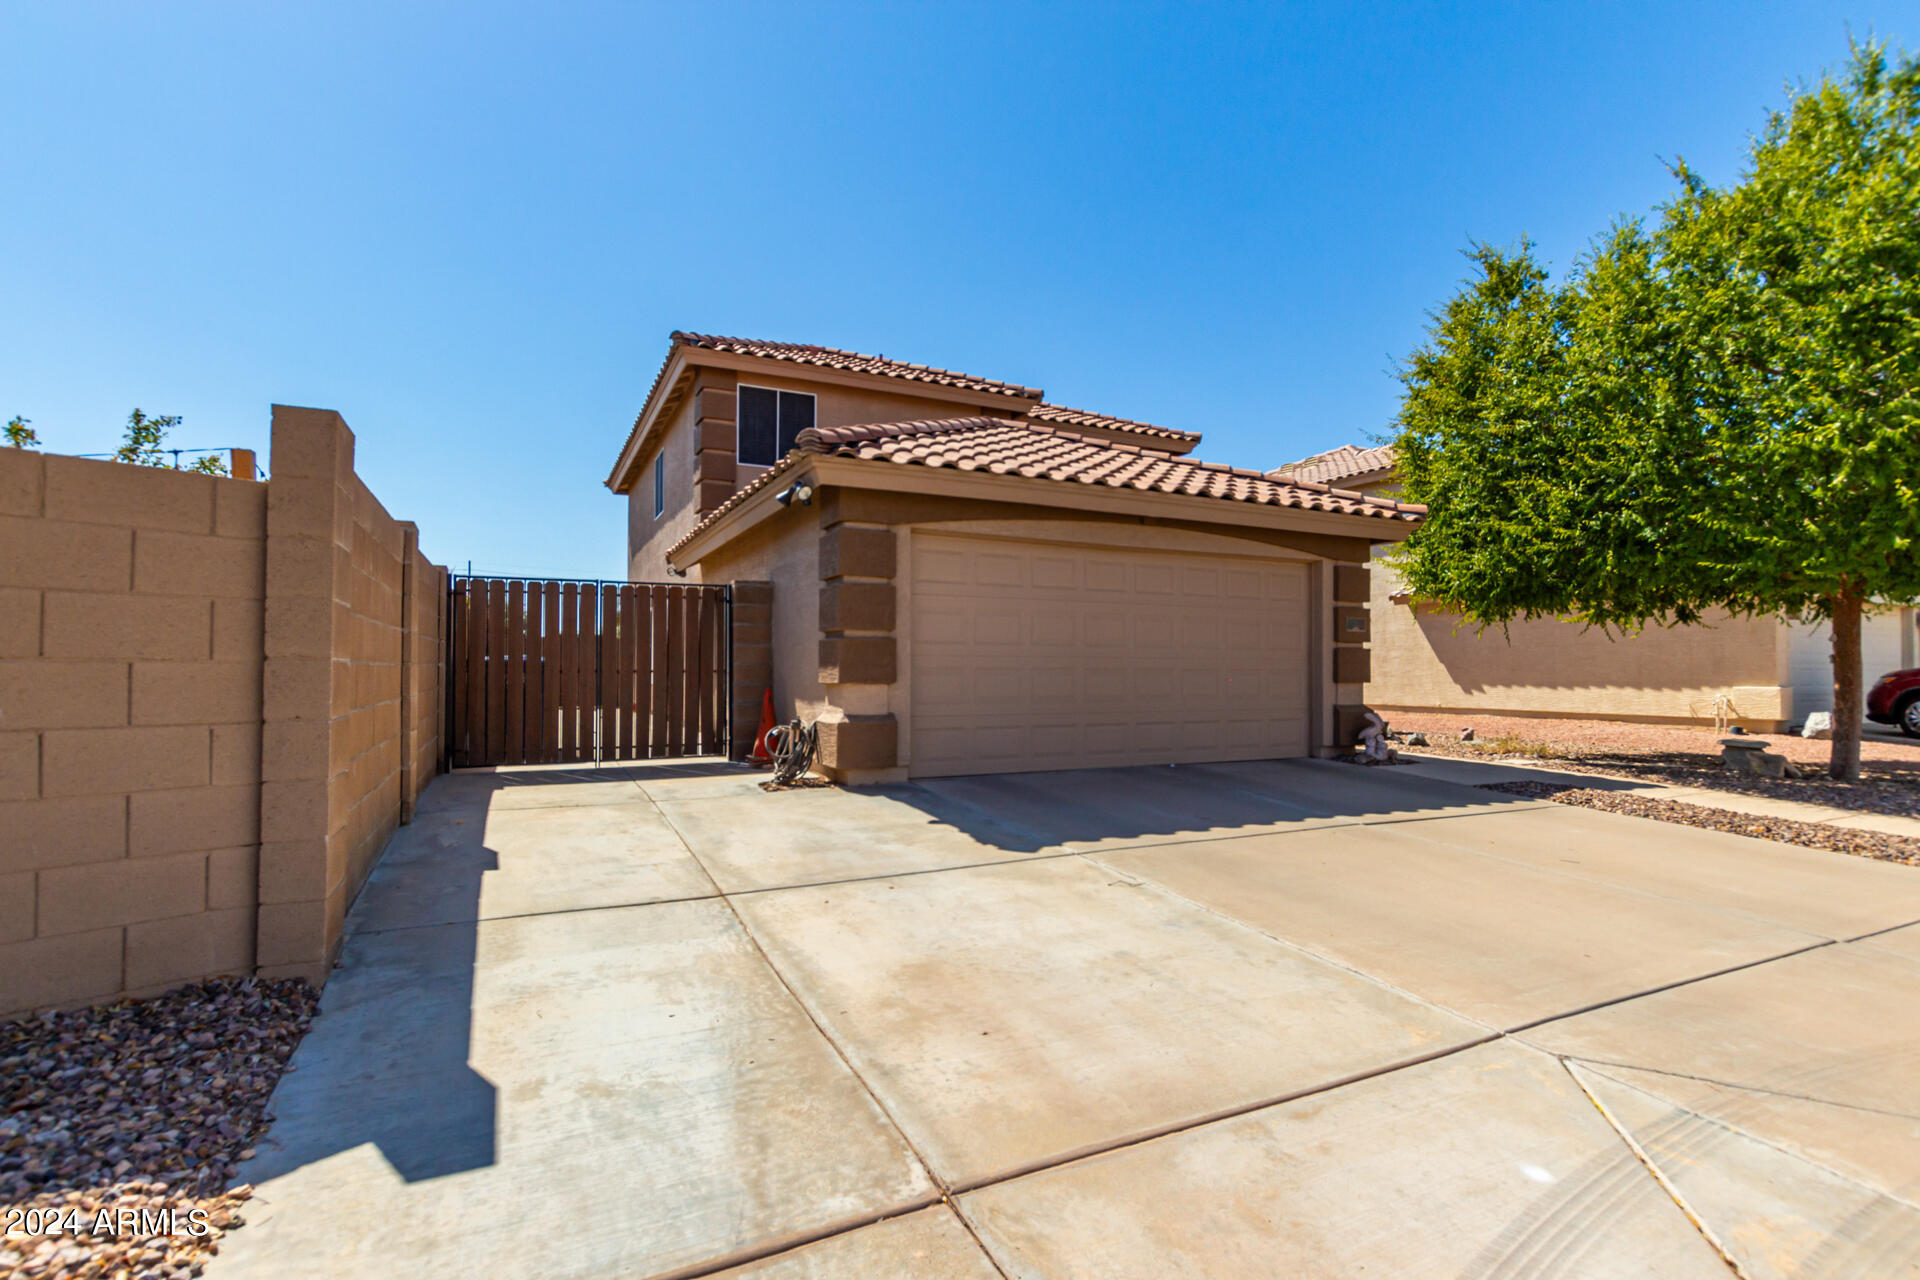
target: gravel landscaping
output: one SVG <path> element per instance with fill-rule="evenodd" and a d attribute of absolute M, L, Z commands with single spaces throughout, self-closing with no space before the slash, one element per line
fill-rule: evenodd
<path fill-rule="evenodd" d="M 1920 740 L 1870 736 L 1862 745 L 1862 778 L 1853 784 L 1823 777 L 1779 780 L 1727 773 L 1720 757 L 1719 735 L 1709 727 L 1637 724 L 1628 722 L 1485 716 L 1438 713 L 1390 713 L 1388 718 L 1391 731 L 1426 733 L 1427 744 L 1413 750 L 1459 758 L 1525 761 L 1556 770 L 1794 800 L 1858 812 L 1920 818 Z M 1770 750 L 1801 764 L 1825 764 L 1831 743 L 1782 735 L 1751 735 Z M 1474 729 L 1474 741 L 1461 741 L 1462 728 Z"/>
<path fill-rule="evenodd" d="M 267 1101 L 314 1014 L 318 996 L 307 983 L 234 978 L 197 983 L 157 998 L 48 1014 L 0 1024 L 0 1201 L 8 1226 L 27 1229 L 0 1242 L 0 1277 L 167 1278 L 199 1275 L 222 1232 L 240 1224 L 239 1208 L 252 1191 L 231 1184 L 233 1169 L 267 1127 Z"/>
<path fill-rule="evenodd" d="M 1481 789 L 1658 820 L 1865 857 L 1920 866 L 1920 840 L 1810 822 L 1745 814 L 1729 810 L 1641 796 L 1633 793 L 1585 788 L 1530 780 L 1479 784 Z"/>

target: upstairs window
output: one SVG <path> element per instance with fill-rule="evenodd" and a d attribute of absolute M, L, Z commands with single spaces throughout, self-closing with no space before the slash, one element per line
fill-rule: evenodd
<path fill-rule="evenodd" d="M 653 494 L 654 518 L 659 518 L 664 512 L 665 483 L 664 478 L 664 451 L 657 455 L 653 471 Z"/>
<path fill-rule="evenodd" d="M 742 385 L 737 390 L 737 462 L 748 465 L 771 466 L 792 449 L 799 433 L 815 424 L 815 397 L 809 394 Z"/>

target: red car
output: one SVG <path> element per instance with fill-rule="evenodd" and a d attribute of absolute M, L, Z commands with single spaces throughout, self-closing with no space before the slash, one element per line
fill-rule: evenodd
<path fill-rule="evenodd" d="M 1877 723 L 1898 725 L 1907 736 L 1920 737 L 1920 668 L 1895 671 L 1882 676 L 1869 692 L 1866 704 L 1866 719 Z"/>

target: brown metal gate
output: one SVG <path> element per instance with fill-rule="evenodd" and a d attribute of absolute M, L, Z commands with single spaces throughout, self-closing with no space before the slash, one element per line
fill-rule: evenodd
<path fill-rule="evenodd" d="M 730 588 L 715 586 L 457 576 L 450 581 L 448 757 L 451 767 L 630 760 L 727 753 Z"/>

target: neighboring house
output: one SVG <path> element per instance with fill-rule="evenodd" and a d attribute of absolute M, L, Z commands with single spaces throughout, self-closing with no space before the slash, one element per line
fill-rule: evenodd
<path fill-rule="evenodd" d="M 1371 583 L 1374 662 L 1365 702 L 1382 711 L 1433 711 L 1711 723 L 1722 708 L 1730 720 L 1762 731 L 1779 731 L 1833 705 L 1828 626 L 1722 615 L 1702 626 L 1649 628 L 1624 638 L 1560 620 L 1515 621 L 1505 630 L 1478 631 L 1444 608 L 1409 598 L 1389 566 L 1376 563 Z M 1274 479 L 1310 480 L 1355 492 L 1379 495 L 1397 492 L 1392 446 L 1344 446 L 1268 472 Z M 1890 608 L 1869 616 L 1863 626 L 1864 675 L 1869 686 L 1883 672 L 1916 665 L 1915 609 Z"/>
<path fill-rule="evenodd" d="M 771 686 L 779 715 L 819 722 L 821 768 L 842 780 L 1313 755 L 1352 742 L 1367 662 L 1366 566 L 1374 544 L 1402 540 L 1423 514 L 1419 508 L 1187 458 L 1199 435 L 1047 403 L 1038 389 L 829 348 L 674 333 L 662 368 L 606 483 L 630 500 L 629 569 L 633 580 L 688 580 L 772 584 L 771 652 L 734 652 L 736 687 Z"/>

